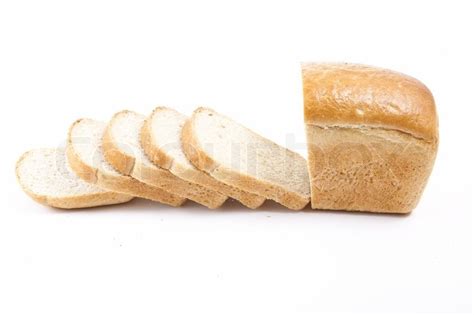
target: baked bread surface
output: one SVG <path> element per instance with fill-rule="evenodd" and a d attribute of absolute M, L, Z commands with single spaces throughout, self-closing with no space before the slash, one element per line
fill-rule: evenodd
<path fill-rule="evenodd" d="M 347 127 L 354 126 L 359 127 L 363 126 L 397 130 L 428 141 L 437 141 L 438 135 L 438 123 L 433 96 L 426 86 L 419 81 L 409 76 L 389 70 L 368 66 L 352 64 L 327 64 L 306 63 L 302 64 L 305 123 L 310 125 Z"/>
<path fill-rule="evenodd" d="M 385 69 L 353 64 L 324 64 L 306 63 L 302 65 L 305 122 L 308 146 L 308 165 L 311 181 L 311 200 L 312 208 L 397 213 L 408 213 L 417 205 L 433 167 L 438 145 L 438 122 L 434 100 L 430 91 L 419 81 L 406 75 Z"/>

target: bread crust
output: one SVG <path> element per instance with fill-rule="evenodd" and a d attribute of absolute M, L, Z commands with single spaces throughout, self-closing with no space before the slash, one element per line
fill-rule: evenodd
<path fill-rule="evenodd" d="M 209 156 L 201 146 L 199 142 L 194 135 L 194 114 L 183 126 L 182 135 L 183 149 L 187 158 L 198 168 L 208 173 L 217 179 L 225 183 L 239 188 L 245 191 L 250 191 L 274 200 L 291 209 L 296 210 L 303 209 L 309 202 L 309 198 L 301 195 L 295 192 L 288 191 L 282 188 L 265 181 L 255 179 L 251 177 L 220 165 Z M 204 108 L 197 108 L 194 113 L 204 110 Z"/>
<path fill-rule="evenodd" d="M 202 185 L 208 188 L 231 197 L 237 200 L 247 207 L 255 209 L 261 206 L 264 202 L 265 198 L 255 194 L 243 191 L 237 188 L 225 184 L 213 178 L 203 171 L 193 172 L 181 168 L 177 165 L 173 165 L 173 159 L 165 152 L 157 146 L 152 134 L 151 128 L 153 117 L 159 110 L 167 110 L 167 108 L 161 106 L 156 108 L 146 120 L 141 133 L 141 145 L 147 155 L 153 163 L 166 169 L 173 167 L 173 172 L 177 174 L 182 178 L 189 180 L 193 180 L 194 183 Z M 183 150 L 186 145 L 186 142 L 182 141 Z"/>
<path fill-rule="evenodd" d="M 409 76 L 389 70 L 357 64 L 329 63 L 303 63 L 302 68 L 304 103 L 304 115 L 306 124 L 331 127 L 354 127 L 366 126 L 401 131 L 429 142 L 438 142 L 438 122 L 434 100 L 432 94 L 424 84 Z"/>
<path fill-rule="evenodd" d="M 88 182 L 96 185 L 104 189 L 114 192 L 122 193 L 155 201 L 172 206 L 181 206 L 186 200 L 186 199 L 167 192 L 156 187 L 152 187 L 135 179 L 130 176 L 122 175 L 114 175 L 100 170 L 84 163 L 74 149 L 72 142 L 72 131 L 75 125 L 81 122 L 81 118 L 71 125 L 69 130 L 66 151 L 69 164 L 71 168 L 79 177 Z"/>
<path fill-rule="evenodd" d="M 151 133 L 153 116 L 160 110 L 165 107 L 159 106 L 154 109 L 150 115 L 146 119 L 141 131 L 140 135 L 140 139 L 142 147 L 149 158 L 153 163 L 165 169 L 170 169 L 173 163 L 173 159 L 156 145 L 156 141 L 154 139 L 152 131 Z"/>
<path fill-rule="evenodd" d="M 89 194 L 65 196 L 53 196 L 37 194 L 24 185 L 19 174 L 19 167 L 22 162 L 28 155 L 32 151 L 26 151 L 19 159 L 16 164 L 15 171 L 18 183 L 24 192 L 34 200 L 39 203 L 48 206 L 61 209 L 71 209 L 86 208 L 102 206 L 123 203 L 130 201 L 134 196 L 107 191 L 97 193 Z"/>
<path fill-rule="evenodd" d="M 114 140 L 111 129 L 115 121 L 121 114 L 128 113 L 136 114 L 131 111 L 125 110 L 115 114 L 109 123 L 104 134 L 103 142 L 104 154 L 106 160 L 121 173 L 125 175 L 129 175 L 136 179 L 149 185 L 161 188 L 169 192 L 194 201 L 211 209 L 218 208 L 226 201 L 227 197 L 221 194 L 210 190 L 193 183 L 185 181 L 172 174 L 168 171 L 157 166 L 149 167 L 143 163 L 137 162 L 135 157 L 120 149 Z"/>
<path fill-rule="evenodd" d="M 418 80 L 400 73 L 368 66 L 348 64 L 321 64 L 307 63 L 302 65 L 305 118 L 308 147 L 308 165 L 311 182 L 311 208 L 323 209 L 394 213 L 408 213 L 415 208 L 425 187 L 435 160 L 438 144 L 438 122 L 435 105 L 431 92 Z"/>
<path fill-rule="evenodd" d="M 133 169 L 135 165 L 136 161 L 135 157 L 127 154 L 121 150 L 115 145 L 111 131 L 111 127 L 117 116 L 123 113 L 128 113 L 129 111 L 125 110 L 114 114 L 114 115 L 107 125 L 104 134 L 102 144 L 105 160 L 115 168 L 116 170 L 124 175 L 131 175 Z"/>

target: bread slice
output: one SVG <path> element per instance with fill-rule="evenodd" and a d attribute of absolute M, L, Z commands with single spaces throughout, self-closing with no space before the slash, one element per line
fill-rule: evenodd
<path fill-rule="evenodd" d="M 222 205 L 226 200 L 226 196 L 198 185 L 181 179 L 174 175 L 168 170 L 162 168 L 152 163 L 145 154 L 140 144 L 140 133 L 146 118 L 145 116 L 134 112 L 125 110 L 115 114 L 108 125 L 104 136 L 103 143 L 105 159 L 116 169 L 123 174 L 130 175 L 140 181 L 153 186 L 159 187 L 169 192 L 194 201 L 203 205 L 209 208 L 216 208 Z"/>
<path fill-rule="evenodd" d="M 122 203 L 130 201 L 133 197 L 128 195 L 116 193 L 104 190 L 94 185 L 89 184 L 81 179 L 70 169 L 66 160 L 65 148 L 52 149 L 54 148 L 48 148 L 46 149 L 34 149 L 23 154 L 18 161 L 16 165 L 16 172 L 17 178 L 24 192 L 37 202 L 53 207 L 66 209 L 83 208 Z"/>
<path fill-rule="evenodd" d="M 206 173 L 198 169 L 188 161 L 183 151 L 181 143 L 181 131 L 187 117 L 174 110 L 164 107 L 157 107 L 147 119 L 142 129 L 141 136 L 141 143 L 145 152 L 154 163 L 168 170 L 179 178 L 205 187 L 231 197 L 239 201 L 244 205 L 253 209 L 258 208 L 265 201 L 264 197 L 252 193 L 246 192 L 223 183 L 210 176 Z"/>
<path fill-rule="evenodd" d="M 205 171 L 218 180 L 246 191 L 251 191 L 267 198 L 272 199 L 291 209 L 303 209 L 310 201 L 310 187 L 306 160 L 298 154 L 278 145 L 259 135 L 230 119 L 208 108 L 198 108 L 184 126 L 182 137 L 184 151 L 189 160 L 198 168 Z"/>
<path fill-rule="evenodd" d="M 107 124 L 103 122 L 90 119 L 79 119 L 71 125 L 69 132 L 66 152 L 72 170 L 81 178 L 102 188 L 112 191 L 131 195 L 148 199 L 173 206 L 179 206 L 186 200 L 174 194 L 169 193 L 159 188 L 145 184 L 129 176 L 124 175 L 118 172 L 105 160 L 102 145 L 102 140 Z"/>

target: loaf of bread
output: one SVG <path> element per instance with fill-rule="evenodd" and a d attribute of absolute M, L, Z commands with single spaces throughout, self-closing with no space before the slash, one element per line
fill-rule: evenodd
<path fill-rule="evenodd" d="M 74 208 L 126 202 L 134 197 L 144 198 L 172 206 L 180 206 L 188 199 L 210 208 L 218 208 L 230 197 L 253 209 L 257 208 L 267 199 L 271 199 L 290 209 L 301 210 L 310 202 L 313 209 L 360 211 L 387 213 L 408 213 L 416 207 L 432 170 L 438 147 L 438 120 L 433 96 L 426 86 L 412 77 L 386 69 L 354 64 L 303 63 L 302 68 L 305 122 L 308 148 L 308 159 L 261 136 L 233 120 L 209 108 L 198 108 L 188 117 L 170 108 L 157 107 L 148 117 L 131 111 L 118 112 L 109 123 L 88 119 L 77 120 L 70 128 L 66 150 L 36 150 L 26 153 L 17 163 L 17 175 L 23 190 L 39 202 L 56 207 Z M 54 166 L 67 160 L 68 168 L 59 169 Z"/>
<path fill-rule="evenodd" d="M 308 162 L 311 186 L 311 207 L 321 209 L 363 211 L 393 213 L 408 213 L 417 205 L 432 169 L 436 155 L 438 144 L 438 122 L 433 96 L 425 85 L 413 78 L 403 74 L 383 69 L 360 65 L 348 64 L 326 64 L 304 63 L 302 67 L 304 102 L 304 115 L 308 146 Z"/>

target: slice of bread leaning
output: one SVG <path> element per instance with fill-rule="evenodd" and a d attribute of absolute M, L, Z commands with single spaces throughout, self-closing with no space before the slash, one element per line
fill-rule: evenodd
<path fill-rule="evenodd" d="M 140 133 L 146 118 L 145 116 L 134 112 L 125 110 L 115 114 L 108 125 L 103 139 L 103 143 L 105 159 L 116 169 L 123 174 L 131 176 L 144 183 L 161 188 L 169 192 L 194 201 L 203 205 L 209 208 L 216 208 L 222 205 L 227 198 L 226 196 L 193 183 L 181 179 L 174 175 L 168 170 L 162 168 L 152 163 L 145 154 L 140 144 Z"/>
<path fill-rule="evenodd" d="M 172 109 L 164 107 L 157 107 L 147 119 L 142 129 L 141 136 L 141 144 L 145 152 L 154 163 L 168 170 L 179 178 L 205 187 L 231 197 L 239 201 L 246 206 L 254 209 L 259 207 L 265 200 L 265 198 L 256 194 L 247 192 L 219 181 L 200 170 L 190 163 L 184 154 L 181 142 L 181 135 L 182 129 L 187 117 Z"/>
<path fill-rule="evenodd" d="M 103 122 L 90 119 L 80 119 L 72 124 L 69 131 L 66 151 L 69 163 L 72 169 L 79 177 L 104 189 L 120 193 L 123 193 L 155 201 L 172 206 L 179 206 L 186 200 L 181 197 L 167 192 L 159 188 L 148 185 L 137 180 L 129 176 L 124 175 L 116 171 L 105 159 L 102 144 L 102 140 L 107 124 Z"/>
<path fill-rule="evenodd" d="M 310 201 L 310 186 L 306 160 L 298 154 L 278 145 L 230 119 L 208 108 L 198 108 L 184 126 L 182 137 L 184 151 L 188 159 L 198 168 L 205 171 L 218 180 L 244 190 L 253 192 L 275 201 L 291 209 L 303 209 Z"/>
<path fill-rule="evenodd" d="M 83 208 L 122 203 L 130 201 L 133 197 L 129 195 L 116 193 L 104 190 L 81 179 L 70 169 L 66 160 L 65 148 L 52 149 L 54 148 L 47 148 L 45 149 L 34 149 L 23 154 L 18 161 L 16 165 L 16 172 L 17 178 L 24 192 L 36 201 L 42 204 L 58 208 L 66 209 Z"/>

